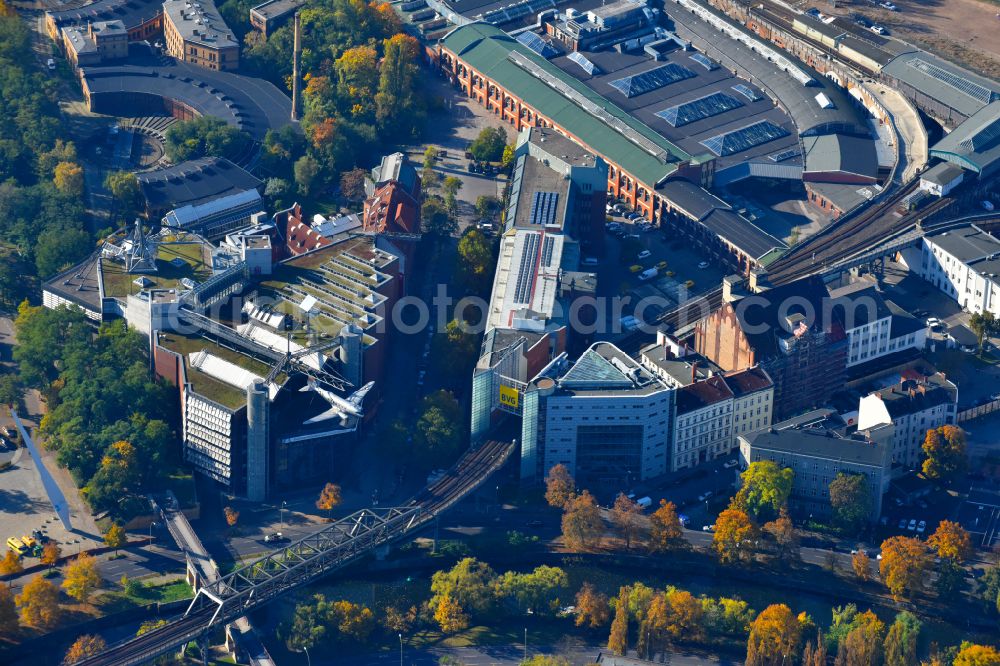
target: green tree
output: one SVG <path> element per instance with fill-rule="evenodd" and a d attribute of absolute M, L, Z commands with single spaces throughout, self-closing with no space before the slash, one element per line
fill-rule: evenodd
<path fill-rule="evenodd" d="M 418 458 L 426 465 L 436 465 L 450 463 L 457 455 L 463 439 L 461 408 L 454 395 L 446 391 L 440 390 L 425 397 L 422 404 L 423 411 L 416 424 L 415 443 L 419 448 Z"/>
<path fill-rule="evenodd" d="M 457 223 L 449 212 L 441 198 L 436 196 L 426 197 L 422 205 L 421 214 L 421 224 L 423 232 L 434 238 L 442 238 L 454 234 L 458 228 Z"/>
<path fill-rule="evenodd" d="M 758 520 L 767 515 L 777 516 L 781 507 L 786 506 L 792 487 L 794 472 L 788 468 L 783 468 L 774 462 L 765 460 L 751 463 L 741 474 L 741 487 L 734 499 L 737 506 L 743 507 L 748 514 Z"/>
<path fill-rule="evenodd" d="M 513 601 L 519 611 L 542 615 L 552 615 L 559 609 L 559 594 L 568 588 L 568 577 L 561 568 L 543 565 L 526 574 L 512 571 L 505 572 L 496 582 L 496 592 L 499 597 Z"/>
<path fill-rule="evenodd" d="M 304 195 L 308 196 L 312 194 L 316 180 L 321 168 L 319 162 L 313 157 L 309 155 L 305 155 L 297 160 L 294 165 L 294 178 L 300 192 Z"/>
<path fill-rule="evenodd" d="M 978 353 L 981 356 L 983 352 L 985 339 L 990 336 L 997 334 L 1000 329 L 1000 323 L 989 310 L 981 313 L 974 313 L 971 315 L 969 325 L 971 329 L 977 336 Z"/>
<path fill-rule="evenodd" d="M 489 127 L 482 130 L 469 146 L 469 151 L 477 161 L 496 162 L 502 159 L 504 150 L 507 144 L 507 138 L 506 131 L 501 127 Z"/>
<path fill-rule="evenodd" d="M 885 655 L 885 666 L 907 666 L 917 663 L 917 640 L 920 636 L 921 624 L 917 617 L 908 611 L 900 611 L 893 622 L 885 639 L 883 651 Z"/>
<path fill-rule="evenodd" d="M 979 580 L 979 584 L 977 592 L 978 596 L 983 602 L 988 612 L 995 613 L 1000 613 L 1000 564 L 995 564 L 987 569 Z"/>
<path fill-rule="evenodd" d="M 480 195 L 475 202 L 475 209 L 477 214 L 480 219 L 484 219 L 492 222 L 500 208 L 500 202 L 496 197 L 489 195 Z"/>
<path fill-rule="evenodd" d="M 0 375 L 0 404 L 16 408 L 20 403 L 23 393 L 23 388 L 16 374 L 11 373 Z"/>
<path fill-rule="evenodd" d="M 493 601 L 493 592 L 497 577 L 495 573 L 488 565 L 473 558 L 463 558 L 451 570 L 435 572 L 431 580 L 431 607 L 437 607 L 443 598 L 447 598 L 458 604 L 462 609 L 477 613 L 483 613 L 490 609 Z"/>
<path fill-rule="evenodd" d="M 60 226 L 53 225 L 47 227 L 38 235 L 38 244 L 35 251 L 35 266 L 40 277 L 47 278 L 78 263 L 93 251 L 93 245 L 91 236 L 87 231 L 66 226 Z"/>
<path fill-rule="evenodd" d="M 922 471 L 929 478 L 945 482 L 952 480 L 965 471 L 967 464 L 967 451 L 964 431 L 956 425 L 944 425 L 937 428 L 928 430 L 922 448 L 926 457 L 922 465 Z"/>
<path fill-rule="evenodd" d="M 459 239 L 457 255 L 457 273 L 459 281 L 470 294 L 481 295 L 487 293 L 492 283 L 495 263 L 491 246 L 489 240 L 477 229 L 471 228 Z"/>
<path fill-rule="evenodd" d="M 420 47 L 416 39 L 408 35 L 396 34 L 383 42 L 383 59 L 381 64 L 378 91 L 375 97 L 376 119 L 379 126 L 391 135 L 401 137 L 412 136 L 420 126 L 425 114 L 422 95 L 418 92 Z"/>
<path fill-rule="evenodd" d="M 290 651 L 299 652 L 313 648 L 326 637 L 326 627 L 317 610 L 318 600 L 322 599 L 322 595 L 316 595 L 312 603 L 301 603 L 296 605 L 290 624 L 286 624 L 280 632 L 284 636 L 285 644 Z"/>
<path fill-rule="evenodd" d="M 458 210 L 457 195 L 462 186 L 462 180 L 454 176 L 448 176 L 442 182 L 441 187 L 445 205 L 450 215 L 454 216 L 457 215 Z"/>
<path fill-rule="evenodd" d="M 860 474 L 848 474 L 841 472 L 829 483 L 830 502 L 836 522 L 846 531 L 852 534 L 857 534 L 869 518 L 872 506 L 872 496 L 865 476 Z"/>
<path fill-rule="evenodd" d="M 756 616 L 754 611 L 743 599 L 722 597 L 715 599 L 705 597 L 702 602 L 703 607 L 702 615 L 705 628 L 709 635 L 721 635 L 745 638 L 748 634 L 750 625 Z"/>
<path fill-rule="evenodd" d="M 104 187 L 109 190 L 119 206 L 123 216 L 130 217 L 138 208 L 140 204 L 141 193 L 137 178 L 133 173 L 125 171 L 112 171 L 107 174 L 104 181 Z"/>
<path fill-rule="evenodd" d="M 166 130 L 164 148 L 168 159 L 175 163 L 209 156 L 234 158 L 250 143 L 249 135 L 215 117 L 206 115 L 175 123 Z"/>

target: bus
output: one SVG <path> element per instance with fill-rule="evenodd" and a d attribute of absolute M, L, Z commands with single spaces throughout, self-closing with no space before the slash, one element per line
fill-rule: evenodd
<path fill-rule="evenodd" d="M 27 553 L 29 549 L 19 538 L 15 537 L 9 537 L 7 540 L 7 544 L 9 548 L 20 556 L 21 556 Z"/>

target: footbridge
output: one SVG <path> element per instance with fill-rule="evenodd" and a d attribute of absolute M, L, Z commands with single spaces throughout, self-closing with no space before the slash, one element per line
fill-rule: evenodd
<path fill-rule="evenodd" d="M 468 451 L 451 470 L 404 505 L 399 507 L 364 509 L 343 518 L 304 538 L 292 543 L 201 587 L 184 614 L 170 618 L 164 626 L 127 641 L 112 646 L 101 654 L 76 663 L 86 666 L 127 666 L 144 663 L 195 641 L 203 644 L 211 633 L 287 593 L 309 584 L 340 569 L 381 548 L 404 539 L 413 537 L 431 521 L 475 490 L 506 463 L 515 448 L 514 441 L 490 440 L 479 447 Z"/>

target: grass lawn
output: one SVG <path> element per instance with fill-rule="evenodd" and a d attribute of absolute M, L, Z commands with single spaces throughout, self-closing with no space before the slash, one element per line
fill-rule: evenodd
<path fill-rule="evenodd" d="M 176 601 L 191 598 L 193 593 L 190 587 L 183 578 L 172 582 L 153 586 L 143 586 L 133 595 L 128 595 L 122 590 L 109 591 L 102 594 L 96 602 L 106 615 L 139 606 Z"/>

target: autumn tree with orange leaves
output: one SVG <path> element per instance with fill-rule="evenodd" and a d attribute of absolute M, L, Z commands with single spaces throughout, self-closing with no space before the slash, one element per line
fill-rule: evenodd
<path fill-rule="evenodd" d="M 882 558 L 879 562 L 879 570 L 883 581 L 896 601 L 906 597 L 911 598 L 923 589 L 931 564 L 931 560 L 925 544 L 918 539 L 896 535 L 884 541 L 881 546 Z"/>
<path fill-rule="evenodd" d="M 942 520 L 935 531 L 927 540 L 928 546 L 935 550 L 942 560 L 949 560 L 957 564 L 961 564 L 971 556 L 973 551 L 970 534 L 957 523 L 947 520 Z"/>

